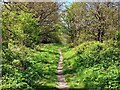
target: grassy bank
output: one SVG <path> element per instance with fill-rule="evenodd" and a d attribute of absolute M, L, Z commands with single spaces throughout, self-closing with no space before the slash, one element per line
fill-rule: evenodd
<path fill-rule="evenodd" d="M 2 90 L 17 90 L 15 89 L 24 90 L 37 90 L 42 88 L 46 88 L 48 89 L 52 88 L 52 89 L 56 87 L 56 83 L 57 79 L 56 75 L 58 59 L 59 59 L 59 54 L 57 50 L 60 46 L 61 45 L 51 44 L 46 44 L 37 46 L 33 49 L 32 49 L 25 47 L 22 46 L 21 48 L 19 45 L 19 47 L 11 45 L 10 44 L 10 48 L 7 53 L 3 53 L 4 60 L 3 61 L 2 70 L 3 68 L 2 75 L 3 82 L 1 86 L 2 88 Z M 7 60 L 8 58 L 10 59 L 9 61 Z"/>
<path fill-rule="evenodd" d="M 64 72 L 66 80 L 71 88 L 88 88 L 88 90 L 99 89 L 105 89 L 109 88 L 116 89 L 120 89 L 120 84 L 119 86 L 120 80 L 119 82 L 120 77 L 120 73 L 119 68 L 120 70 L 120 63 L 119 65 L 120 59 L 120 50 L 113 45 L 115 43 L 111 44 L 108 42 L 101 43 L 99 42 L 94 41 L 92 42 L 87 42 L 80 45 L 76 47 L 71 49 L 67 49 L 65 53 L 64 51 Z"/>

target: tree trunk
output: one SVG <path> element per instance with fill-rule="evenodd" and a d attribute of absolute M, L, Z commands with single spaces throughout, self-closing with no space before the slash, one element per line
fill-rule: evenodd
<path fill-rule="evenodd" d="M 103 42 L 104 30 L 98 29 L 97 41 Z"/>

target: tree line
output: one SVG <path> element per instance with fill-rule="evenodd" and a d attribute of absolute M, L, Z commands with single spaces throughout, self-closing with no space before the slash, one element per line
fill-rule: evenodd
<path fill-rule="evenodd" d="M 3 38 L 3 42 L 7 42 L 11 40 L 29 47 L 42 43 L 46 43 L 57 42 L 59 43 L 64 42 L 71 43 L 71 45 L 75 46 L 85 41 L 89 41 L 94 40 L 102 42 L 105 40 L 114 39 L 116 38 L 114 37 L 118 30 L 119 20 L 118 21 L 119 14 L 118 3 L 107 2 L 105 3 L 78 3 L 71 3 L 73 4 L 67 6 L 66 3 L 50 2 L 41 2 L 37 3 L 29 2 L 25 3 L 17 2 L 5 2 L 4 5 L 2 12 L 2 20 Z"/>

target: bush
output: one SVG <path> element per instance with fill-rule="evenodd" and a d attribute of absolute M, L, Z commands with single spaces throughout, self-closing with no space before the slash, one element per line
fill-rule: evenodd
<path fill-rule="evenodd" d="M 76 48 L 76 54 L 79 55 L 79 58 L 77 62 L 79 65 L 79 66 L 83 65 L 81 66 L 87 67 L 91 67 L 97 64 L 103 64 L 104 67 L 109 67 L 109 65 L 114 64 L 118 64 L 118 63 L 120 59 L 120 51 L 119 49 L 112 46 L 111 47 L 105 44 L 106 43 L 94 42 L 87 42 L 89 43 L 85 43 L 77 47 Z M 79 62 L 81 63 L 78 63 Z"/>
<path fill-rule="evenodd" d="M 118 67 L 113 65 L 113 66 L 110 67 L 105 70 L 104 68 L 99 65 L 89 68 L 84 69 L 83 73 L 82 74 L 82 79 L 81 77 L 82 82 L 84 82 L 87 88 L 91 88 L 91 87 L 95 89 L 96 87 L 96 89 L 100 88 L 105 89 L 111 88 L 112 89 L 119 89 L 120 87 L 119 82 L 120 84 L 118 77 L 119 79 L 119 72 L 120 74 Z"/>
<path fill-rule="evenodd" d="M 56 76 L 57 64 L 59 53 L 58 55 L 56 48 L 57 50 L 58 46 L 52 45 L 46 45 L 38 47 L 36 48 L 42 48 L 43 51 L 38 51 L 28 48 L 24 46 L 19 46 L 10 44 L 9 47 L 10 52 L 4 52 L 4 58 L 2 66 L 2 85 L 0 85 L 0 88 L 2 88 L 2 90 L 34 90 L 32 89 L 38 90 L 35 88 L 39 88 L 39 87 L 51 85 L 51 87 L 56 85 L 55 80 L 56 82 Z M 9 61 L 10 54 L 12 56 Z M 8 51 L 8 49 L 5 50 Z"/>
<path fill-rule="evenodd" d="M 73 78 L 74 82 L 74 87 L 78 84 L 75 84 L 76 83 L 80 82 L 84 83 L 84 87 L 91 88 L 100 89 L 98 88 L 104 89 L 109 88 L 116 89 L 116 90 L 120 89 L 120 84 L 119 86 L 120 80 L 119 82 L 120 76 L 120 71 L 119 73 L 120 63 L 120 52 L 119 48 L 116 47 L 113 43 L 114 42 L 106 42 L 102 43 L 95 41 L 91 41 L 93 42 L 87 42 L 80 45 L 71 50 L 73 52 L 74 50 L 74 55 L 70 57 L 73 59 L 69 58 L 65 61 L 65 67 L 69 67 L 64 71 L 72 70 L 72 74 L 74 74 L 75 77 L 79 77 L 78 78 L 74 78 L 73 75 L 71 75 L 71 77 L 68 77 L 68 81 L 71 78 Z M 78 86 L 76 86 L 76 87 L 80 87 Z M 67 63 L 69 62 L 70 64 Z M 73 86 L 72 84 L 71 86 Z M 69 68 L 70 67 L 72 68 Z"/>

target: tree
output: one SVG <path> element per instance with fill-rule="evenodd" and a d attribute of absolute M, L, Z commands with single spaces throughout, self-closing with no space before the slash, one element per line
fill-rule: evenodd
<path fill-rule="evenodd" d="M 7 9 L 5 8 L 7 7 L 3 7 L 2 17 L 2 21 L 3 37 L 3 45 L 7 44 L 6 45 L 8 48 L 8 43 L 15 42 L 13 43 L 17 43 L 23 45 L 29 46 L 33 43 L 32 42 L 36 43 L 35 42 L 37 39 L 37 34 L 35 37 L 35 32 L 38 32 L 38 25 L 37 21 L 38 22 L 36 18 L 33 18 L 34 15 L 32 13 L 28 13 L 23 11 L 18 11 L 14 10 L 10 11 Z M 28 42 L 29 40 L 29 44 Z M 31 44 L 30 42 L 31 40 Z M 33 39 L 35 40 L 32 40 Z"/>
<path fill-rule="evenodd" d="M 52 38 L 54 35 L 51 34 L 57 31 L 57 29 L 56 24 L 59 23 L 59 15 L 60 17 L 59 13 L 59 9 L 60 11 L 62 4 L 63 6 L 63 3 L 51 2 L 42 2 L 36 3 L 37 2 L 33 3 L 29 3 L 28 2 L 27 7 L 29 10 L 30 11 L 35 14 L 35 17 L 39 19 L 38 23 L 39 22 L 40 31 L 39 33 L 40 39 L 39 43 L 40 42 L 46 43 L 51 42 Z"/>
<path fill-rule="evenodd" d="M 118 15 L 117 8 L 116 6 L 113 6 L 115 4 L 112 4 L 112 6 L 111 7 L 110 3 L 94 3 L 90 4 L 92 3 L 89 4 L 90 8 L 88 13 L 89 17 L 88 20 L 89 24 L 88 26 L 89 30 L 87 31 L 90 31 L 92 35 L 94 35 L 95 40 L 102 42 L 103 42 L 103 40 L 109 39 L 113 37 L 114 33 L 117 28 Z"/>
<path fill-rule="evenodd" d="M 63 23 L 65 23 L 65 26 L 64 26 L 66 29 L 66 33 L 69 35 L 70 39 L 70 40 L 73 45 L 74 46 L 79 44 L 79 42 L 78 42 L 80 37 L 82 37 L 80 35 L 86 26 L 85 27 L 85 22 L 86 8 L 86 4 L 84 3 L 73 3 L 70 7 L 66 9 L 65 13 L 63 15 L 63 21 L 64 19 Z"/>
<path fill-rule="evenodd" d="M 118 19 L 118 7 L 116 3 L 73 3 L 68 7 L 67 7 L 65 12 L 63 16 L 63 23 L 65 24 L 64 26 L 66 29 L 67 34 L 71 37 L 70 38 L 71 43 L 73 43 L 73 46 L 80 44 L 81 42 L 95 40 L 102 42 L 105 40 L 111 39 L 113 38 L 115 33 L 117 29 Z"/>
<path fill-rule="evenodd" d="M 57 11 L 61 8 L 60 7 L 62 4 L 55 3 L 51 2 L 47 3 L 43 2 L 38 3 L 28 2 L 24 3 L 18 2 L 7 2 L 3 3 L 5 4 L 4 6 L 3 13 L 5 12 L 8 14 L 5 14 L 2 16 L 7 18 L 3 20 L 7 20 L 9 16 L 9 13 L 12 15 L 13 16 L 11 16 L 10 17 L 14 22 L 13 23 L 9 22 L 10 23 L 4 22 L 5 28 L 8 31 L 9 31 L 9 34 L 11 33 L 15 35 L 14 31 L 7 28 L 7 27 L 16 26 L 13 24 L 18 22 L 13 19 L 12 18 L 12 17 L 17 18 L 17 19 L 21 17 L 21 21 L 17 20 L 23 25 L 21 29 L 23 29 L 23 34 L 21 34 L 25 39 L 23 40 L 25 45 L 27 44 L 28 47 L 29 45 L 30 46 L 32 42 L 33 43 L 34 40 L 36 42 L 33 44 L 38 44 L 42 42 L 44 43 L 51 42 L 52 38 L 55 35 L 52 35 L 54 31 L 55 33 L 57 30 L 56 24 L 59 22 L 59 11 Z M 31 31 L 35 32 L 36 31 L 38 32 L 37 35 L 29 35 L 32 33 L 29 31 Z M 5 36 L 6 40 L 10 37 L 12 36 L 10 35 L 7 34 L 8 32 L 5 32 L 7 36 L 6 37 Z M 28 27 L 30 28 L 31 27 L 32 30 L 28 30 L 27 31 Z M 30 27 L 27 23 L 28 23 L 31 25 Z M 29 17 L 31 18 L 29 21 Z M 29 42 L 29 44 L 28 46 L 28 42 Z M 34 18 L 34 23 L 33 21 Z M 27 25 L 28 25 L 28 26 L 24 26 Z M 27 36 L 26 34 L 27 32 Z M 18 36 L 20 36 L 19 34 Z M 14 13 L 12 14 L 11 13 Z M 23 35 L 24 34 L 26 35 Z M 30 40 L 30 43 L 29 41 Z"/>

